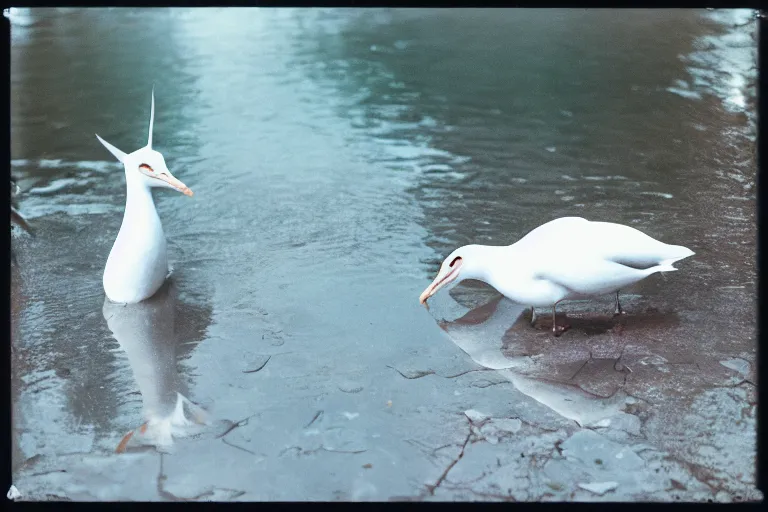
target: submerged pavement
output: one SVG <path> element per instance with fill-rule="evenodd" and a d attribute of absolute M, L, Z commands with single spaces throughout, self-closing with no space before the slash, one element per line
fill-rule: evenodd
<path fill-rule="evenodd" d="M 16 464 L 14 482 L 24 499 L 119 500 L 628 500 L 735 501 L 761 499 L 754 485 L 756 388 L 754 358 L 746 344 L 737 349 L 738 327 L 732 340 L 712 339 L 709 330 L 728 318 L 700 317 L 690 310 L 691 294 L 679 294 L 681 283 L 659 287 L 660 295 L 624 295 L 625 316 L 614 318 L 610 301 L 574 302 L 564 308 L 571 329 L 557 339 L 551 335 L 548 315 L 541 314 L 535 327 L 529 326 L 530 311 L 490 293 L 457 294 L 458 300 L 484 302 L 469 309 L 444 296 L 431 309 L 440 327 L 447 335 L 445 345 L 415 349 L 378 366 L 332 363 L 337 350 L 297 351 L 292 341 L 266 324 L 253 328 L 251 335 L 262 340 L 257 349 L 238 354 L 221 377 L 230 393 L 208 406 L 203 426 L 193 421 L 195 411 L 186 406 L 184 424 L 167 424 L 165 440 L 157 424 L 140 433 L 138 416 L 133 419 L 136 434 L 121 454 L 113 453 L 123 432 L 83 442 L 66 453 L 37 453 Z M 181 396 L 189 395 L 177 366 L 184 344 L 200 342 L 193 329 L 176 324 L 174 314 L 185 310 L 173 281 L 149 303 L 138 307 L 105 305 L 103 315 L 128 360 L 140 394 L 144 419 L 171 416 Z M 740 288 L 721 294 L 732 301 Z"/>

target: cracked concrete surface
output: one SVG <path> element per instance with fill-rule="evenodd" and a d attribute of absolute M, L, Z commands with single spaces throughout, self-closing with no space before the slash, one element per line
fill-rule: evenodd
<path fill-rule="evenodd" d="M 451 486 L 442 487 L 448 499 L 547 500 L 592 500 L 663 499 L 732 501 L 760 499 L 761 494 L 754 487 L 755 456 L 754 387 L 744 377 L 745 365 L 719 372 L 719 361 L 727 358 L 714 352 L 684 361 L 674 361 L 676 348 L 657 347 L 658 354 L 649 353 L 650 347 L 641 348 L 636 337 L 653 338 L 654 330 L 646 326 L 636 334 L 626 327 L 621 330 L 620 346 L 614 344 L 616 327 L 606 334 L 585 336 L 577 330 L 549 342 L 560 346 L 556 352 L 546 345 L 528 349 L 524 358 L 519 356 L 532 333 L 519 327 L 529 321 L 522 308 L 498 296 L 451 322 L 439 322 L 454 342 L 476 361 L 492 365 L 523 394 L 576 423 L 562 428 L 548 448 L 536 454 L 520 449 L 520 457 L 541 470 L 536 485 L 517 472 L 505 464 L 496 445 L 509 443 L 512 439 L 481 436 L 492 447 L 475 448 L 472 441 L 461 453 L 463 467 L 451 460 Z M 472 424 L 497 421 L 494 415 L 471 409 L 465 412 Z M 504 488 L 492 477 L 499 469 L 510 473 L 508 483 L 522 477 L 524 483 Z M 498 319 L 512 319 L 517 312 L 518 320 L 505 329 Z M 613 357 L 596 359 L 596 351 Z M 625 320 L 615 319 L 617 328 Z M 752 475 L 748 484 L 744 475 Z M 531 488 L 541 489 L 532 495 Z"/>
<path fill-rule="evenodd" d="M 35 240 L 14 234 L 12 280 L 13 482 L 25 500 L 259 501 L 264 500 L 557 501 L 751 501 L 763 499 L 755 484 L 756 407 L 754 119 L 749 88 L 732 97 L 735 83 L 748 79 L 754 24 L 733 24 L 739 12 L 542 12 L 374 10 L 363 16 L 336 10 L 224 10 L 153 14 L 140 10 L 41 10 L 28 15 L 12 29 L 12 167 L 26 191 L 19 204 L 39 231 Z M 546 219 L 566 215 L 621 222 L 697 252 L 669 275 L 656 275 L 622 292 L 623 317 L 613 317 L 613 297 L 562 303 L 557 313 L 572 329 L 554 339 L 546 309 L 531 327 L 529 310 L 472 281 L 432 298 L 427 312 L 416 301 L 449 251 L 468 243 L 509 244 Z M 158 140 L 173 172 L 196 191 L 190 202 L 167 191 L 155 195 L 174 267 L 170 284 L 155 300 L 134 308 L 105 305 L 100 278 L 123 212 L 123 173 L 86 134 L 97 130 L 123 150 L 145 129 L 146 76 L 174 77 L 157 83 Z M 145 70 L 129 77 L 89 62 L 134 62 L 139 51 Z M 145 36 L 134 46 L 136 26 Z"/>

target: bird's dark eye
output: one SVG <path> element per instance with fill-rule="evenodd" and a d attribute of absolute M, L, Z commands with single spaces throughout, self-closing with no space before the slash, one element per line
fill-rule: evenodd
<path fill-rule="evenodd" d="M 451 263 L 450 263 L 449 267 L 453 267 L 458 261 L 462 259 L 461 257 L 455 257 Z"/>
<path fill-rule="evenodd" d="M 146 170 L 150 172 L 154 172 L 154 170 L 152 168 L 152 167 L 145 163 L 143 163 L 139 166 L 139 168 Z"/>

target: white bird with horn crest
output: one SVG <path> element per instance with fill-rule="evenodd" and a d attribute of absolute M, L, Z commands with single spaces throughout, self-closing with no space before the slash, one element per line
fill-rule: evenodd
<path fill-rule="evenodd" d="M 152 149 L 154 114 L 154 91 L 153 87 L 149 128 L 148 144 L 132 153 L 126 154 L 96 135 L 99 141 L 124 165 L 126 178 L 127 196 L 123 222 L 108 258 L 103 277 L 103 284 L 107 297 L 115 303 L 137 303 L 153 295 L 163 284 L 168 274 L 167 249 L 163 228 L 154 203 L 151 191 L 152 187 L 172 188 L 190 196 L 194 195 L 187 186 L 173 176 L 167 167 L 162 154 Z"/>

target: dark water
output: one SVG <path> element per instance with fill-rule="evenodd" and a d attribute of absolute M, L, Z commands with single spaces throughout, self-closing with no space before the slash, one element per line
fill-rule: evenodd
<path fill-rule="evenodd" d="M 755 215 L 755 104 L 756 26 L 750 11 L 215 9 L 14 9 L 11 70 L 12 169 L 22 189 L 21 208 L 38 230 L 37 239 L 15 234 L 12 243 L 20 264 L 12 269 L 14 482 L 25 497 L 87 499 L 598 499 L 578 484 L 616 479 L 580 465 L 579 450 L 615 445 L 618 471 L 642 475 L 605 494 L 602 499 L 754 499 Z M 475 282 L 435 298 L 429 314 L 416 301 L 448 252 L 465 243 L 509 244 L 544 222 L 566 214 L 624 223 L 697 252 L 677 273 L 649 278 L 626 292 L 627 320 L 619 326 L 607 316 L 611 299 L 562 305 L 574 328 L 558 340 L 516 322 L 521 312 Z M 156 95 L 155 144 L 172 172 L 195 192 L 193 199 L 165 190 L 155 194 L 174 269 L 171 286 L 157 304 L 113 318 L 104 306 L 101 272 L 121 222 L 125 196 L 123 171 L 92 134 L 96 133 L 127 153 L 145 144 L 151 85 Z M 137 445 L 120 455 L 113 453 L 120 440 L 158 410 L 172 409 L 177 392 L 208 411 L 208 428 L 174 426 L 174 443 L 160 452 Z M 507 434 L 488 434 L 465 418 L 468 409 L 507 419 Z M 462 321 L 455 318 L 490 300 Z"/>

